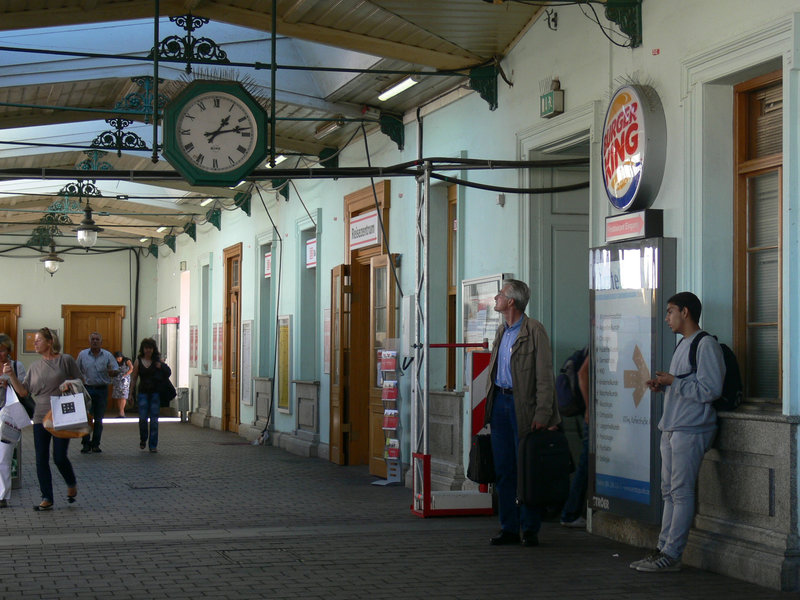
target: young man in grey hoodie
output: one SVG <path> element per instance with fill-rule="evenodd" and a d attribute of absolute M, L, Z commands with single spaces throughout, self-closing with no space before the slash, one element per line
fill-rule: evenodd
<path fill-rule="evenodd" d="M 662 462 L 661 477 L 661 491 L 664 504 L 661 529 L 657 549 L 645 558 L 631 563 L 630 567 L 643 572 L 667 572 L 680 570 L 682 554 L 686 545 L 695 510 L 695 488 L 701 462 L 715 435 L 717 418 L 713 403 L 721 394 L 725 372 L 725 364 L 721 348 L 714 336 L 706 335 L 698 342 L 696 354 L 696 370 L 692 370 L 689 355 L 693 339 L 701 330 L 698 324 L 702 308 L 700 300 L 690 292 L 681 292 L 668 299 L 666 321 L 673 332 L 683 336 L 674 351 L 668 372 L 656 372 L 656 377 L 646 382 L 652 392 L 665 391 L 663 414 L 658 426 L 661 433 L 660 449 Z"/>

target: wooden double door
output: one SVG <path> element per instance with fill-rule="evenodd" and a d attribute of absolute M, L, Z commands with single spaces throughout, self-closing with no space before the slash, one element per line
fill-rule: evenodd
<path fill-rule="evenodd" d="M 91 333 L 98 332 L 102 337 L 102 348 L 112 353 L 121 351 L 127 355 L 131 350 L 134 356 L 138 348 L 138 341 L 134 340 L 132 344 L 135 348 L 127 350 L 122 348 L 122 321 L 125 316 L 125 306 L 119 305 L 62 305 L 62 314 L 64 329 L 62 340 L 62 351 L 76 357 L 80 351 L 89 347 L 89 337 Z"/>
<path fill-rule="evenodd" d="M 385 437 L 383 429 L 383 403 L 378 371 L 378 353 L 396 340 L 396 294 L 388 254 L 359 258 L 349 265 L 340 265 L 332 270 L 331 287 L 331 391 L 330 458 L 333 463 L 344 465 L 368 464 L 371 475 L 386 477 L 386 464 L 384 458 Z"/>

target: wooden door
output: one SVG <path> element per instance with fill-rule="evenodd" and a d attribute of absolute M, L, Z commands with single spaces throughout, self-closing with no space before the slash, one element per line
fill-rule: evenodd
<path fill-rule="evenodd" d="M 17 322 L 21 312 L 19 304 L 0 304 L 0 333 L 5 333 L 10 337 L 14 344 L 14 351 L 10 353 L 12 358 L 16 361 L 22 349 L 19 345 L 25 341 L 18 341 L 17 331 Z"/>
<path fill-rule="evenodd" d="M 223 334 L 223 371 L 224 375 L 223 386 L 223 413 L 222 418 L 224 431 L 238 432 L 240 421 L 240 407 L 239 398 L 240 388 L 239 371 L 240 367 L 241 277 L 241 265 L 242 243 L 224 249 L 225 281 L 225 320 Z"/>
<path fill-rule="evenodd" d="M 378 376 L 379 365 L 377 355 L 383 349 L 397 349 L 396 340 L 396 310 L 395 287 L 388 254 L 370 258 L 370 357 L 369 398 L 369 429 L 370 433 L 369 454 L 369 464 L 370 474 L 386 478 L 387 472 L 384 454 L 386 441 L 383 426 L 384 408 L 382 398 L 382 383 Z"/>
<path fill-rule="evenodd" d="M 369 334 L 370 276 L 369 259 L 364 262 L 357 261 L 350 264 L 351 283 L 352 289 L 350 305 L 351 316 L 350 321 L 350 365 L 348 385 L 348 422 L 349 426 L 348 465 L 368 465 L 370 448 L 369 409 L 370 381 L 374 368 L 374 360 L 370 354 Z"/>
<path fill-rule="evenodd" d="M 347 448 L 349 435 L 349 425 L 347 415 L 348 398 L 350 329 L 350 286 L 349 265 L 339 265 L 331 270 L 331 325 L 330 346 L 331 365 L 330 374 L 331 380 L 330 403 L 330 460 L 336 464 L 343 465 L 347 464 L 348 456 Z"/>
<path fill-rule="evenodd" d="M 125 316 L 125 306 L 117 305 L 62 305 L 62 315 L 64 326 L 64 330 L 61 337 L 62 351 L 76 357 L 80 351 L 89 347 L 89 337 L 91 333 L 98 332 L 102 337 L 102 347 L 112 353 L 123 350 L 122 345 L 122 321 Z M 138 341 L 134 340 L 133 345 L 138 350 Z"/>

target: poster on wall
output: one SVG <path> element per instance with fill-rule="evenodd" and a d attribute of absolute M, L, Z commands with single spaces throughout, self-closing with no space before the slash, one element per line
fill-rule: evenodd
<path fill-rule="evenodd" d="M 290 387 L 291 327 L 291 315 L 278 316 L 279 343 L 278 352 L 278 401 L 277 406 L 279 411 L 288 413 L 290 410 Z"/>
<path fill-rule="evenodd" d="M 674 338 L 665 328 L 663 317 L 665 300 L 674 293 L 675 269 L 674 241 L 658 238 L 591 249 L 592 395 L 591 426 L 594 434 L 590 446 L 590 482 L 592 507 L 651 522 L 658 522 L 661 512 L 659 434 L 657 426 L 661 413 L 661 394 L 652 394 L 645 383 L 669 355 Z"/>
<path fill-rule="evenodd" d="M 494 339 L 496 330 L 501 322 L 501 314 L 494 311 L 495 297 L 502 288 L 503 280 L 511 277 L 511 274 L 498 274 L 479 278 L 462 280 L 463 318 L 463 329 L 464 343 L 480 343 L 488 339 L 490 346 Z"/>
<path fill-rule="evenodd" d="M 222 369 L 222 350 L 223 352 L 222 340 L 223 328 L 222 323 L 214 323 L 212 330 L 213 342 L 212 369 Z"/>
<path fill-rule="evenodd" d="M 241 401 L 244 405 L 252 406 L 253 402 L 251 390 L 252 386 L 252 340 L 253 320 L 246 320 L 242 322 L 241 341 L 240 389 Z"/>
<path fill-rule="evenodd" d="M 327 308 L 323 310 L 323 340 L 324 350 L 323 373 L 330 374 L 331 358 L 331 352 L 330 348 L 331 338 L 331 309 Z"/>
<path fill-rule="evenodd" d="M 189 342 L 190 345 L 189 350 L 189 368 L 196 368 L 198 360 L 199 336 L 199 327 L 196 325 L 190 325 Z"/>

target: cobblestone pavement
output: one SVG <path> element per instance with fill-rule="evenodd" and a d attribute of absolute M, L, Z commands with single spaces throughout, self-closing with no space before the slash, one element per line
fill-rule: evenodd
<path fill-rule="evenodd" d="M 24 431 L 21 489 L 13 491 L 10 507 L 0 512 L 0 598 L 34 600 L 73 598 L 126 599 L 248 599 L 252 598 L 353 599 L 407 598 L 620 599 L 657 598 L 661 600 L 696 598 L 754 599 L 797 598 L 796 594 L 781 593 L 689 567 L 679 573 L 645 574 L 628 569 L 629 561 L 642 557 L 643 550 L 545 522 L 539 548 L 491 547 L 487 539 L 497 531 L 496 517 L 454 517 L 422 519 L 410 513 L 411 491 L 400 486 L 374 486 L 365 467 L 340 467 L 323 460 L 302 458 L 268 446 L 254 446 L 235 435 L 175 422 L 161 424 L 158 454 L 138 449 L 138 428 L 135 422 L 107 419 L 101 454 L 80 455 L 78 441 L 71 442 L 69 454 L 78 477 L 78 502 L 67 504 L 65 484 L 54 468 L 55 510 L 38 514 L 31 509 L 39 500 L 30 427 Z"/>

